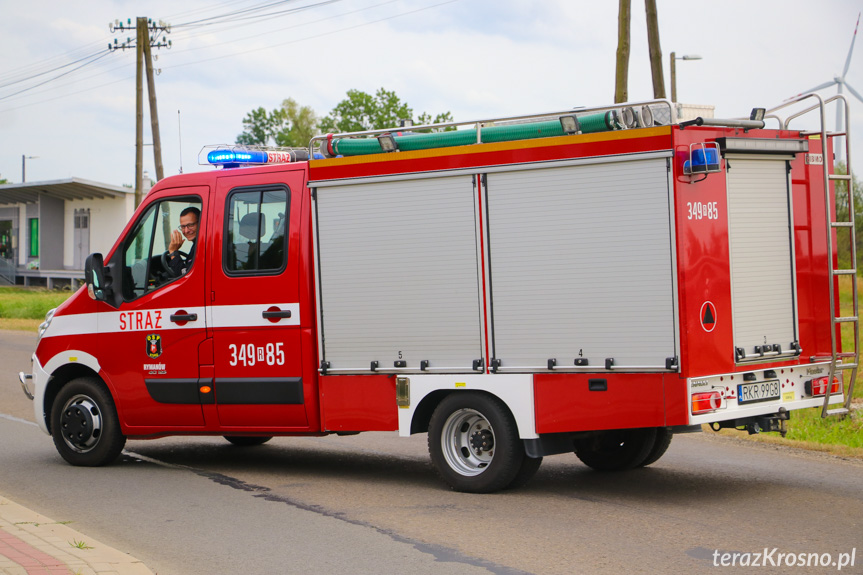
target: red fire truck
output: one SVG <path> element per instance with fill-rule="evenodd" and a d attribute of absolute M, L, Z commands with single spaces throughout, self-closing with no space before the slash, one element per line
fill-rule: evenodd
<path fill-rule="evenodd" d="M 253 446 L 279 436 L 395 431 L 401 436 L 427 432 L 430 456 L 444 481 L 458 491 L 489 492 L 526 483 L 546 455 L 570 452 L 596 470 L 625 470 L 654 463 L 665 453 L 674 433 L 698 430 L 703 426 L 782 432 L 792 410 L 817 407 L 834 414 L 848 411 L 857 363 L 857 311 L 839 312 L 838 280 L 855 272 L 839 266 L 836 244 L 854 228 L 834 215 L 836 176 L 832 171 L 833 133 L 790 128 L 787 121 L 755 109 L 750 120 L 678 119 L 668 100 L 494 120 L 315 137 L 307 150 L 204 149 L 209 161 L 223 168 L 165 178 L 150 191 L 107 256 L 89 256 L 85 286 L 45 318 L 30 374 L 19 375 L 41 428 L 52 436 L 59 453 L 72 465 L 99 466 L 115 460 L 127 440 L 177 435 L 218 435 L 239 446 Z M 854 328 L 854 349 L 841 350 L 840 325 Z M 180 224 L 190 242 L 171 250 L 172 232 Z M 823 116 L 825 102 L 819 99 L 810 109 Z"/>

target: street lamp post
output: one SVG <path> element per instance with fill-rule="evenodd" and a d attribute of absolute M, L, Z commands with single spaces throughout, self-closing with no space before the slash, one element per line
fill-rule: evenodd
<path fill-rule="evenodd" d="M 35 159 L 39 157 L 37 156 L 30 156 L 22 155 L 22 183 L 26 183 L 26 160 L 29 159 Z"/>
<path fill-rule="evenodd" d="M 676 60 L 699 60 L 703 58 L 699 55 L 690 54 L 679 57 L 676 57 L 676 52 L 670 52 L 670 73 L 671 95 L 671 100 L 673 103 L 677 103 L 676 76 Z"/>

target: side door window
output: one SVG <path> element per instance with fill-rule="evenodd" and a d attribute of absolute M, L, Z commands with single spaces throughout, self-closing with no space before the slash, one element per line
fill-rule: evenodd
<path fill-rule="evenodd" d="M 224 263 L 226 272 L 230 275 L 242 275 L 264 273 L 278 273 L 284 269 L 286 264 L 286 248 L 288 205 L 286 188 L 273 190 L 258 190 L 238 192 L 231 195 L 228 208 L 226 259 Z"/>
<path fill-rule="evenodd" d="M 150 292 L 173 279 L 177 276 L 171 273 L 169 261 L 169 248 L 173 231 L 178 230 L 185 235 L 181 255 L 175 256 L 188 258 L 187 265 L 189 269 L 194 261 L 188 256 L 195 254 L 192 245 L 197 238 L 197 224 L 194 233 L 195 240 L 189 240 L 187 229 L 180 230 L 180 214 L 192 207 L 200 215 L 201 203 L 200 198 L 193 197 L 164 200 L 153 204 L 144 214 L 124 245 L 123 252 L 123 296 L 126 301 L 132 301 Z"/>

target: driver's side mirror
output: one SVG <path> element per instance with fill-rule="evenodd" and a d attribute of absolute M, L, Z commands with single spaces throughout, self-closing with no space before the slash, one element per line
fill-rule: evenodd
<path fill-rule="evenodd" d="M 87 286 L 87 291 L 90 298 L 97 301 L 107 301 L 109 293 L 105 283 L 105 269 L 102 253 L 93 253 L 88 256 L 85 262 L 85 282 Z"/>

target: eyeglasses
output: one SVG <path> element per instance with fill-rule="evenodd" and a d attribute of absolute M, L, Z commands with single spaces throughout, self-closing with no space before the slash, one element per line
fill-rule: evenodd
<path fill-rule="evenodd" d="M 177 227 L 178 230 L 182 232 L 186 229 L 191 229 L 196 227 L 197 226 L 197 222 L 189 224 L 182 224 Z"/>

